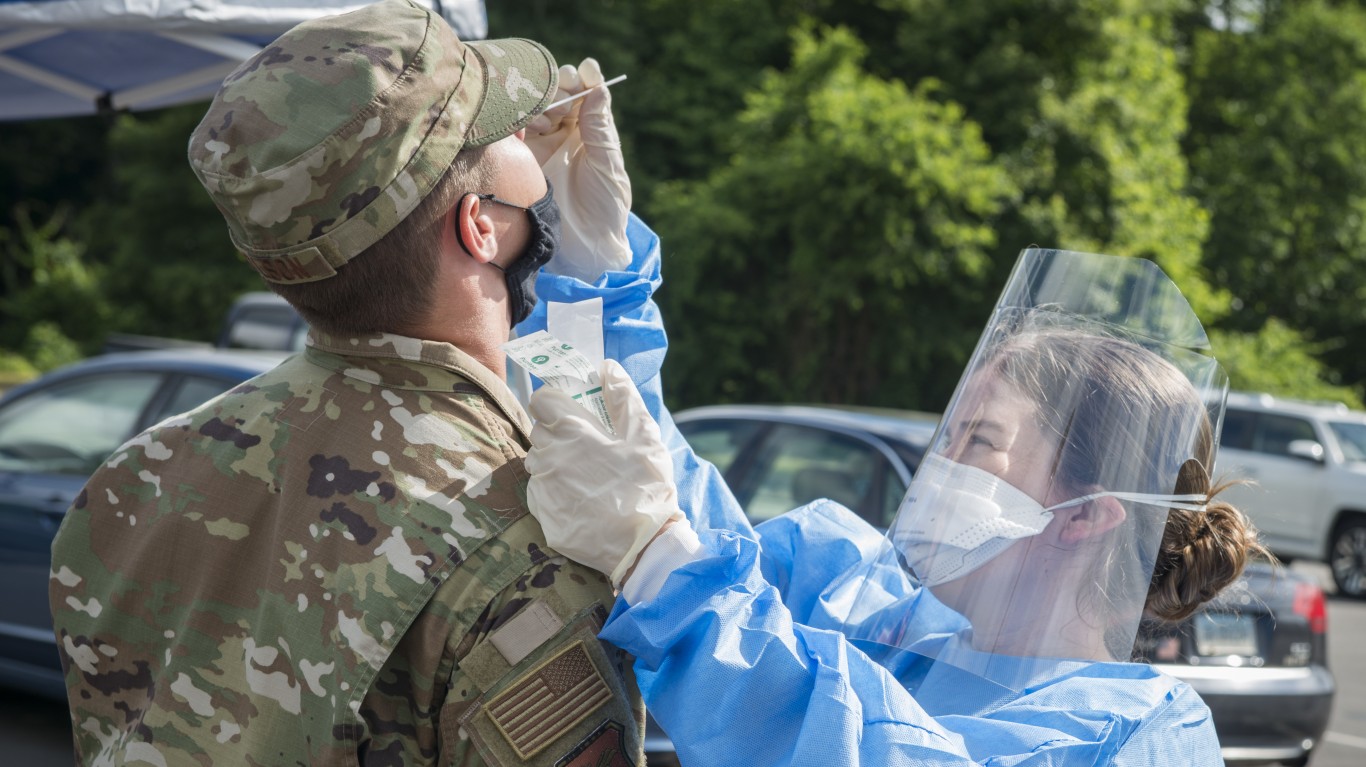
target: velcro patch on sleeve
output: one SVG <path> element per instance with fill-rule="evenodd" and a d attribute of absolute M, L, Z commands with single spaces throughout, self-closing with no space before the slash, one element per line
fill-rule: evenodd
<path fill-rule="evenodd" d="M 625 747 L 623 724 L 610 720 L 605 722 L 586 737 L 567 754 L 555 763 L 555 767 L 635 767 Z"/>
<path fill-rule="evenodd" d="M 557 634 L 566 625 L 545 601 L 537 599 L 496 630 L 490 637 L 490 641 L 510 666 L 514 666 L 527 657 L 530 653 Z"/>
<path fill-rule="evenodd" d="M 510 687 L 488 702 L 486 713 L 520 758 L 527 759 L 540 751 L 603 705 L 612 700 L 612 691 L 591 658 L 583 642 L 579 640 L 572 643 L 530 671 Z"/>

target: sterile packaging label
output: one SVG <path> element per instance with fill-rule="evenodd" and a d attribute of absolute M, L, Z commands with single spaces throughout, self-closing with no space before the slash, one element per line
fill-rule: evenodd
<path fill-rule="evenodd" d="M 572 346 L 586 357 L 595 370 L 599 369 L 604 359 L 603 300 L 600 296 L 569 303 L 546 301 L 546 330 L 553 336 Z"/>
<path fill-rule="evenodd" d="M 545 331 L 538 332 L 510 341 L 502 347 L 511 360 L 541 380 L 544 384 L 567 394 L 599 419 L 610 432 L 615 433 L 608 414 L 597 369 L 588 359 L 571 345 L 561 341 Z"/>

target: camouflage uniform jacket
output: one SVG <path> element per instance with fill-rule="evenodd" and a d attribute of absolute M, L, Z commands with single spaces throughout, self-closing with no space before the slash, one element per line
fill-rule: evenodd
<path fill-rule="evenodd" d="M 500 378 L 451 345 L 387 335 L 338 340 L 318 335 L 306 352 L 192 411 L 159 424 L 123 446 L 96 472 L 69 512 L 54 542 L 51 605 L 68 688 L 80 764 L 259 765 L 641 764 L 644 710 L 620 653 L 595 638 L 614 596 L 603 577 L 546 549 L 540 527 L 525 509 L 527 417 Z"/>

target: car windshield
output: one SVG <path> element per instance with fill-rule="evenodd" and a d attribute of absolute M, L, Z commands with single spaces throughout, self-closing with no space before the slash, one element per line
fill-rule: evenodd
<path fill-rule="evenodd" d="M 1346 422 L 1336 422 L 1328 422 L 1332 432 L 1340 444 L 1345 460 L 1353 462 L 1366 462 L 1366 423 Z"/>

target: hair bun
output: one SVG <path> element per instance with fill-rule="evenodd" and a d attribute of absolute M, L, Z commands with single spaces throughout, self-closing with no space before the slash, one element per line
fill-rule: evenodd
<path fill-rule="evenodd" d="M 1271 555 L 1258 540 L 1256 529 L 1242 512 L 1231 505 L 1213 498 L 1223 487 L 1211 492 L 1206 510 L 1202 512 L 1171 510 L 1148 597 L 1147 610 L 1157 617 L 1169 621 L 1181 621 L 1238 579 L 1251 556 L 1260 554 L 1270 559 Z"/>

